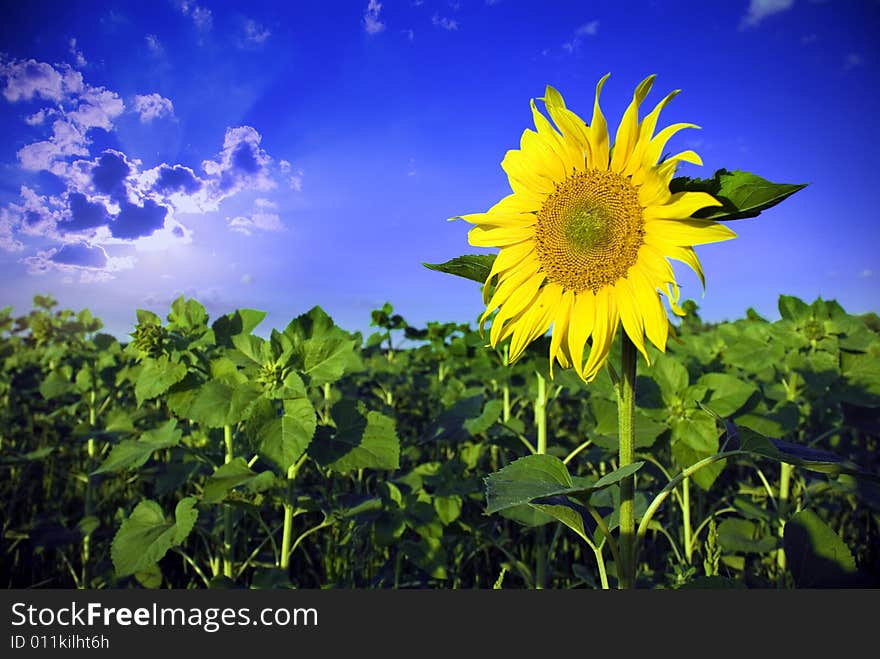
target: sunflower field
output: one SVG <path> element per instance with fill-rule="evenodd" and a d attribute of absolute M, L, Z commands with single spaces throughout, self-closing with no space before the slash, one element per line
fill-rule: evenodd
<path fill-rule="evenodd" d="M 780 320 L 770 323 L 752 310 L 735 322 L 704 324 L 693 301 L 682 302 L 685 317 L 673 330 L 665 354 L 648 345 L 649 362 L 639 359 L 635 384 L 634 463 L 621 470 L 615 385 L 608 369 L 588 384 L 572 369 L 548 368 L 549 336 L 538 338 L 517 362 L 508 365 L 508 346 L 486 347 L 486 338 L 469 325 L 437 322 L 414 328 L 388 304 L 372 312 L 373 335 L 366 337 L 339 328 L 318 306 L 296 317 L 283 329 L 263 330 L 261 312 L 243 308 L 212 319 L 195 299 L 176 299 L 165 318 L 141 309 L 129 341 L 109 336 L 89 311 L 58 310 L 53 298 L 40 296 L 26 315 L 0 311 L 0 467 L 2 471 L 2 579 L 5 587 L 84 588 L 613 588 L 618 586 L 620 482 L 634 479 L 634 586 L 641 588 L 734 588 L 875 587 L 880 583 L 880 416 L 880 318 L 851 315 L 833 301 L 779 297 Z M 619 362 L 621 343 L 613 343 L 608 361 Z"/>

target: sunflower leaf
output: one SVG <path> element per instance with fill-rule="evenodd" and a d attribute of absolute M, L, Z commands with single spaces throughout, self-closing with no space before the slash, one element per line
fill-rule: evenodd
<path fill-rule="evenodd" d="M 805 187 L 807 184 L 774 183 L 748 172 L 738 170 L 730 171 L 720 168 L 711 179 L 694 179 L 686 177 L 677 177 L 670 182 L 670 193 L 699 191 L 709 193 L 722 203 L 722 207 L 710 207 L 694 213 L 694 217 L 719 221 L 725 221 L 755 217 L 765 210 L 769 209 Z"/>
<path fill-rule="evenodd" d="M 457 257 L 443 263 L 423 263 L 424 266 L 430 269 L 454 275 L 475 281 L 484 284 L 488 277 L 495 259 L 497 255 L 491 254 L 473 254 Z"/>

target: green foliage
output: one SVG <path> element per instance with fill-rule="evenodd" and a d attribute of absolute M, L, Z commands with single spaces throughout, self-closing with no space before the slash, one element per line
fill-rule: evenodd
<path fill-rule="evenodd" d="M 483 284 L 487 280 L 495 259 L 495 255 L 480 254 L 482 255 L 465 255 L 457 257 L 443 263 L 432 264 L 428 263 L 423 263 L 424 266 L 430 269 L 454 275 L 478 282 Z"/>
<path fill-rule="evenodd" d="M 786 554 L 789 561 L 789 568 L 796 584 L 799 588 L 840 587 L 851 585 L 855 582 L 857 572 L 854 558 L 850 550 L 837 534 L 813 511 L 806 509 L 796 514 L 785 525 L 784 539 Z"/>
<path fill-rule="evenodd" d="M 673 179 L 670 185 L 670 192 L 699 191 L 709 193 L 722 203 L 722 207 L 712 207 L 696 212 L 694 216 L 717 221 L 727 221 L 755 217 L 764 211 L 772 207 L 804 188 L 807 184 L 787 184 L 773 183 L 751 173 L 737 170 L 731 171 L 722 169 L 716 171 L 712 179 L 693 179 L 682 177 Z"/>
<path fill-rule="evenodd" d="M 282 330 L 258 330 L 265 313 L 241 308 L 211 320 L 200 303 L 180 297 L 165 317 L 140 309 L 128 344 L 100 332 L 100 322 L 87 313 L 64 310 L 47 297 L 22 317 L 0 310 L 0 462 L 4 519 L 2 575 L 11 586 L 225 587 L 490 588 L 503 573 L 505 588 L 533 587 L 543 555 L 547 587 L 600 587 L 601 577 L 589 547 L 601 550 L 613 586 L 616 567 L 599 521 L 617 535 L 620 479 L 635 469 L 637 524 L 653 499 L 680 471 L 723 450 L 727 455 L 689 478 L 689 535 L 686 539 L 681 486 L 654 511 L 639 556 L 639 584 L 666 587 L 864 586 L 880 584 L 880 428 L 875 413 L 880 404 L 880 325 L 874 316 L 851 316 L 833 301 L 780 297 L 780 319 L 772 323 L 754 313 L 734 322 L 711 324 L 700 320 L 695 303 L 663 355 L 650 348 L 651 366 L 639 359 L 635 412 L 637 464 L 616 471 L 617 411 L 615 386 L 605 372 L 587 387 L 560 368 L 550 380 L 546 356 L 549 338 L 541 339 L 513 366 L 469 325 L 434 322 L 414 328 L 388 303 L 370 315 L 378 333 L 365 341 L 341 329 L 318 307 L 296 317 Z M 537 455 L 537 373 L 545 378 L 546 455 Z M 291 522 L 289 567 L 280 568 L 285 514 Z M 782 463 L 795 466 L 784 488 Z M 488 275 L 492 257 L 476 259 L 485 266 L 480 282 Z"/>
<path fill-rule="evenodd" d="M 162 559 L 169 549 L 182 544 L 192 530 L 199 514 L 195 507 L 197 500 L 191 496 L 180 501 L 176 506 L 173 521 L 167 521 L 160 505 L 154 501 L 146 500 L 139 503 L 131 514 L 122 524 L 119 531 L 113 541 L 111 552 L 117 576 L 122 577 L 142 570 Z"/>

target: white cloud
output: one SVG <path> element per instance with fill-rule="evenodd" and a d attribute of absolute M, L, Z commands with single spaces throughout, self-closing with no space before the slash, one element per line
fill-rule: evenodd
<path fill-rule="evenodd" d="M 244 28 L 246 42 L 252 44 L 262 44 L 271 36 L 271 32 L 266 28 L 252 19 L 248 19 L 245 23 Z"/>
<path fill-rule="evenodd" d="M 52 110 L 42 109 L 24 119 L 26 123 L 31 126 L 41 125 L 44 121 L 47 115 Z"/>
<path fill-rule="evenodd" d="M 18 224 L 17 219 L 13 217 L 8 209 L 2 208 L 0 211 L 0 249 L 10 252 L 16 252 L 24 249 L 24 244 L 15 238 L 15 234 Z"/>
<path fill-rule="evenodd" d="M 78 93 L 82 87 L 82 75 L 65 64 L 56 68 L 49 64 L 31 59 L 27 60 L 0 61 L 0 78 L 5 82 L 3 92 L 5 98 L 11 102 L 32 100 L 35 96 L 46 100 L 61 101 L 66 95 Z"/>
<path fill-rule="evenodd" d="M 212 26 L 213 19 L 212 12 L 208 9 L 188 0 L 179 0 L 178 6 L 181 12 L 192 19 L 196 27 L 201 30 L 209 30 Z"/>
<path fill-rule="evenodd" d="M 202 167 L 209 176 L 216 202 L 243 189 L 269 190 L 275 187 L 275 183 L 270 174 L 269 169 L 273 159 L 260 147 L 262 136 L 251 126 L 241 126 L 227 129 L 222 150 L 216 160 L 203 160 Z"/>
<path fill-rule="evenodd" d="M 77 98 L 77 106 L 75 110 L 66 114 L 66 118 L 80 129 L 84 133 L 93 128 L 100 128 L 109 132 L 113 126 L 113 122 L 124 110 L 124 104 L 122 100 L 117 94 L 102 87 L 95 87 L 87 86 L 83 93 Z"/>
<path fill-rule="evenodd" d="M 384 30 L 385 25 L 379 18 L 382 6 L 383 5 L 376 0 L 369 0 L 368 5 L 363 17 L 364 28 L 368 34 L 374 35 Z"/>
<path fill-rule="evenodd" d="M 792 8 L 794 4 L 794 0 L 750 0 L 750 2 L 747 13 L 741 20 L 740 29 L 755 27 L 768 17 L 788 10 Z"/>
<path fill-rule="evenodd" d="M 161 42 L 155 34 L 146 34 L 145 40 L 149 49 L 153 54 L 158 56 L 164 54 L 164 48 Z"/>
<path fill-rule="evenodd" d="M 88 131 L 98 128 L 108 131 L 112 130 L 114 120 L 124 111 L 124 104 L 117 94 L 102 87 L 95 87 L 84 83 L 82 75 L 65 64 L 55 66 L 32 60 L 0 61 L 0 78 L 4 83 L 3 96 L 11 102 L 27 101 L 39 98 L 55 102 L 57 107 L 44 107 L 24 119 L 31 126 L 42 126 L 49 115 L 58 117 L 51 125 L 52 134 L 46 138 L 24 146 L 18 152 L 19 161 L 25 169 L 55 171 L 61 160 L 71 156 L 88 155 Z"/>
<path fill-rule="evenodd" d="M 304 174 L 304 170 L 300 168 L 294 170 L 290 162 L 286 160 L 280 160 L 279 165 L 280 171 L 288 177 L 288 183 L 290 188 L 298 192 L 302 191 Z"/>
<path fill-rule="evenodd" d="M 87 65 L 87 62 L 82 53 L 77 47 L 77 39 L 72 37 L 69 41 L 69 48 L 70 54 L 74 56 L 74 60 L 77 67 L 81 68 Z"/>
<path fill-rule="evenodd" d="M 443 17 L 439 16 L 436 12 L 432 17 L 432 23 L 436 26 L 446 30 L 452 31 L 458 29 L 458 24 L 456 20 Z"/>
<path fill-rule="evenodd" d="M 209 30 L 212 26 L 212 12 L 208 9 L 197 5 L 193 10 L 191 16 L 197 28 L 204 30 Z"/>
<path fill-rule="evenodd" d="M 278 214 L 270 212 L 259 211 L 253 213 L 250 217 L 242 216 L 238 216 L 231 218 L 227 218 L 228 222 L 228 227 L 232 230 L 250 236 L 256 231 L 271 232 L 275 232 L 283 230 L 284 226 Z"/>
<path fill-rule="evenodd" d="M 88 156 L 87 141 L 84 134 L 74 125 L 62 120 L 58 120 L 53 123 L 53 135 L 46 140 L 34 142 L 23 147 L 16 153 L 22 167 L 27 170 L 36 171 L 46 170 L 53 171 L 56 161 L 71 156 Z"/>
<path fill-rule="evenodd" d="M 148 95 L 135 95 L 133 105 L 134 109 L 140 116 L 141 123 L 149 123 L 154 119 L 166 116 L 172 116 L 174 112 L 173 103 L 168 99 L 163 97 L 157 93 L 153 93 Z"/>
<path fill-rule="evenodd" d="M 860 276 L 862 278 L 868 278 L 873 276 L 873 271 L 870 269 L 866 268 L 861 271 Z"/>
<path fill-rule="evenodd" d="M 580 26 L 580 27 L 576 29 L 575 34 L 577 36 L 595 36 L 598 32 L 599 22 L 598 20 L 594 20 Z"/>

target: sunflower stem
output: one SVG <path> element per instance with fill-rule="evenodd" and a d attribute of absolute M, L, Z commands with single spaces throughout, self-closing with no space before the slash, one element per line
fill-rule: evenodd
<path fill-rule="evenodd" d="M 634 421 L 636 366 L 636 348 L 625 331 L 621 331 L 622 339 L 622 351 L 620 381 L 617 390 L 618 400 L 619 450 L 618 469 L 632 464 L 634 457 Z M 617 567 L 619 589 L 628 589 L 633 587 L 635 570 L 634 559 L 634 476 L 630 476 L 620 480 L 619 545 L 620 562 Z"/>
<path fill-rule="evenodd" d="M 537 379 L 537 394 L 534 400 L 534 417 L 536 428 L 537 438 L 536 453 L 545 455 L 547 448 L 546 405 L 547 401 L 546 388 L 546 381 L 540 373 L 536 373 Z M 545 588 L 547 555 L 546 548 L 546 531 L 543 525 L 536 528 L 537 536 L 535 578 L 535 589 L 541 589 Z"/>
<path fill-rule="evenodd" d="M 223 575 L 231 579 L 233 575 L 233 541 L 234 531 L 233 512 L 230 504 L 225 504 L 223 512 L 224 524 L 223 547 Z M 224 444 L 225 450 L 224 463 L 228 464 L 234 459 L 233 430 L 231 425 L 224 425 Z"/>

